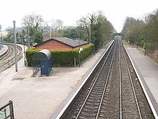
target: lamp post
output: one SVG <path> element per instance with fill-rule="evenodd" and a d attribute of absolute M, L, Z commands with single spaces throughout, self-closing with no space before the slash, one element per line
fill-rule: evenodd
<path fill-rule="evenodd" d="M 80 41 L 81 35 L 81 31 L 79 31 L 79 68 L 80 66 Z"/>
<path fill-rule="evenodd" d="M 26 67 L 27 64 L 26 59 L 25 46 L 26 40 L 27 39 L 23 38 L 24 48 L 24 64 Z"/>
<path fill-rule="evenodd" d="M 80 54 L 83 50 L 83 48 L 79 48 L 79 68 L 80 66 Z"/>
<path fill-rule="evenodd" d="M 80 59 L 80 54 L 83 50 L 84 49 L 80 47 L 81 43 L 80 42 L 81 36 L 81 32 L 84 32 L 84 30 L 80 30 L 79 33 L 79 68 L 80 66 L 80 61 L 81 57 Z"/>
<path fill-rule="evenodd" d="M 16 43 L 17 45 L 16 36 L 16 23 L 17 22 L 13 21 L 14 35 L 14 42 L 15 56 L 15 71 L 18 72 L 17 59 L 17 47 Z"/>

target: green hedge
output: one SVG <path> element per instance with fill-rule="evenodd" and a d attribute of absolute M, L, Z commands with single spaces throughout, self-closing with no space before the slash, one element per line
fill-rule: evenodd
<path fill-rule="evenodd" d="M 32 58 L 33 60 L 33 55 L 40 50 L 35 50 L 35 48 L 30 48 L 26 50 L 26 58 L 28 66 L 33 66 L 33 61 Z"/>
<path fill-rule="evenodd" d="M 50 50 L 50 51 L 52 55 L 52 60 L 53 66 L 73 66 L 78 65 L 79 59 L 79 48 L 75 48 L 77 49 L 67 50 Z M 88 57 L 93 51 L 93 49 L 94 45 L 92 44 L 88 44 L 88 45 L 83 47 L 82 46 L 83 50 L 80 54 L 80 61 L 81 61 Z M 32 58 L 35 53 L 39 51 L 40 50 L 35 50 L 35 48 L 29 48 L 28 50 L 27 48 L 26 55 L 28 66 L 32 66 L 33 64 L 33 60 Z"/>

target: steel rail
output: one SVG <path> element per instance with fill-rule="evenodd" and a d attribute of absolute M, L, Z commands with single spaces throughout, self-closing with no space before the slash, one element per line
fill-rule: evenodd
<path fill-rule="evenodd" d="M 10 44 L 5 44 L 8 46 L 8 50 L 0 59 L 0 65 L 1 69 L 0 72 L 4 71 L 5 69 L 13 65 L 14 63 L 14 44 L 8 43 Z M 17 51 L 18 60 L 21 59 L 22 55 L 22 49 L 19 45 L 17 48 L 18 53 Z"/>
<path fill-rule="evenodd" d="M 79 111 L 78 112 L 77 117 L 76 115 L 75 119 L 78 119 L 80 114 L 81 114 L 82 111 L 91 93 L 91 92 L 95 85 L 102 71 L 102 70 L 104 67 L 106 63 L 111 52 L 112 49 L 112 47 L 108 53 L 107 57 L 103 63 L 103 64 L 100 69 L 98 73 L 96 74 L 94 83 L 93 84 L 89 91 L 89 92 L 86 97 Z M 114 47 L 114 44 L 111 46 Z M 107 72 L 110 73 L 110 72 L 111 71 Z M 109 74 L 108 73 L 108 75 L 109 75 Z M 98 115 L 98 114 L 97 113 L 97 115 Z"/>
<path fill-rule="evenodd" d="M 108 73 L 107 80 L 105 83 L 102 95 L 101 100 L 99 105 L 97 114 L 95 119 L 98 119 L 99 117 L 99 115 L 101 108 L 102 103 L 104 99 L 105 94 L 107 87 L 108 83 L 110 79 L 109 80 L 111 72 L 115 58 L 114 53 L 115 55 L 116 49 L 116 47 L 113 48 L 115 48 L 112 56 L 112 60 L 111 60 L 109 69 Z M 115 45 L 117 45 L 116 43 Z"/>
<path fill-rule="evenodd" d="M 124 53 L 126 52 L 123 52 L 125 57 L 125 62 L 127 67 L 129 79 L 131 84 L 134 96 L 136 104 L 136 105 L 140 119 L 142 119 L 141 110 L 140 112 L 139 104 L 137 98 L 135 89 L 133 84 L 131 75 L 128 63 L 126 54 Z M 124 51 L 126 50 L 124 49 L 123 49 Z M 122 48 L 123 48 L 123 47 L 122 46 Z"/>
<path fill-rule="evenodd" d="M 0 61 L 2 61 L 8 59 L 8 57 L 13 53 L 13 49 L 14 48 L 10 47 L 11 46 L 7 44 L 8 49 L 7 50 L 5 54 L 4 54 L 0 57 Z"/>
<path fill-rule="evenodd" d="M 146 102 L 144 101 L 143 94 L 139 95 L 136 95 L 142 92 L 140 90 L 140 86 L 139 89 L 135 88 L 136 86 L 138 87 L 137 81 L 133 80 L 137 77 L 133 71 L 133 69 L 131 65 L 124 49 L 122 46 L 123 45 L 120 39 L 116 39 L 113 45 L 109 50 L 106 55 L 106 57 L 104 56 L 94 73 L 89 79 L 89 81 L 83 88 L 75 99 L 63 114 L 62 119 L 69 118 L 77 119 L 86 118 L 100 119 L 107 118 L 120 118 L 120 119 L 128 117 L 140 118 L 141 119 L 144 117 L 152 117 L 152 114 L 150 111 L 150 109 L 146 111 Z M 148 111 L 151 114 L 147 115 L 143 114 Z M 113 58 L 114 54 L 116 57 Z M 130 83 L 133 82 L 133 84 Z M 142 98 L 143 102 L 141 100 Z M 106 64 L 105 62 L 106 59 Z M 103 70 L 102 72 L 100 71 Z"/>
<path fill-rule="evenodd" d="M 92 74 L 95 70 L 101 61 L 103 57 L 105 60 L 104 56 L 108 56 L 107 55 L 111 47 L 114 42 L 114 40 L 112 40 L 108 43 L 106 43 L 108 44 L 103 47 L 106 49 L 102 54 L 95 64 L 91 68 L 87 73 L 85 77 L 82 79 L 84 79 L 83 81 L 81 80 L 78 85 L 77 85 L 72 93 L 70 93 L 70 94 L 60 107 L 58 108 L 50 118 L 51 119 L 62 119 L 62 118 L 64 119 L 66 115 L 64 114 L 68 111 L 66 110 L 70 110 L 67 108 L 72 107 L 69 105 L 71 105 L 77 96 L 88 80 L 88 79 Z M 74 117 L 75 116 L 71 117 L 74 118 Z M 108 47 L 105 47 L 106 46 Z"/>
<path fill-rule="evenodd" d="M 122 109 L 122 77 L 121 64 L 121 52 L 120 41 L 119 43 L 119 48 L 120 46 L 119 51 L 119 58 L 118 65 L 119 63 L 118 67 L 119 65 L 119 71 L 118 69 L 119 73 L 119 77 L 120 85 L 119 83 L 120 87 L 119 91 L 120 89 L 119 93 L 120 91 L 119 97 L 120 95 L 119 101 L 119 105 L 120 113 L 119 111 L 120 115 L 119 113 L 120 119 L 122 119 L 122 112 L 123 114 Z"/>

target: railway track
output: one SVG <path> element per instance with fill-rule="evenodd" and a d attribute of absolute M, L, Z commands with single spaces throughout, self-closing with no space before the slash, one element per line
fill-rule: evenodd
<path fill-rule="evenodd" d="M 11 56 L 13 56 L 14 51 L 14 47 L 12 45 L 8 44 L 6 44 L 8 48 L 8 49 L 5 54 L 3 54 L 0 58 L 0 62 L 1 62 L 7 59 Z"/>
<path fill-rule="evenodd" d="M 122 106 L 123 112 L 127 112 L 128 113 L 123 113 L 123 118 L 126 118 L 130 116 L 131 118 L 136 117 L 134 118 L 145 119 L 153 119 L 154 117 L 144 94 L 141 86 L 137 76 L 135 72 L 131 62 L 126 53 L 124 48 L 122 46 L 121 49 L 122 47 L 122 52 L 121 52 L 124 58 L 124 59 L 121 60 L 122 72 L 123 70 L 122 75 L 123 76 L 125 77 L 122 77 L 122 88 L 123 92 L 122 97 L 123 97 L 122 101 L 124 105 Z M 125 76 L 128 75 L 129 78 L 128 83 Z M 129 95 L 130 89 L 132 94 L 133 93 L 134 94 Z M 127 106 L 131 108 L 131 110 L 128 109 Z M 134 112 L 134 111 L 136 112 L 132 114 L 131 111 Z M 132 99 L 134 100 L 129 100 Z M 123 74 L 124 72 L 124 76 Z M 135 107 L 134 105 L 135 103 Z M 135 111 L 136 110 L 138 111 Z M 136 113 L 138 114 L 135 114 Z M 136 116 L 137 115 L 139 116 Z"/>
<path fill-rule="evenodd" d="M 115 40 L 113 44 L 94 70 L 87 81 L 76 96 L 67 109 L 62 115 L 59 119 L 154 119 L 154 117 L 146 99 L 143 92 L 131 63 L 119 37 L 115 37 Z"/>
<path fill-rule="evenodd" d="M 5 54 L 3 54 L 0 58 L 0 68 L 1 66 L 0 72 L 1 72 L 7 68 L 11 66 L 15 63 L 14 56 L 15 56 L 14 52 L 15 48 L 14 50 L 14 44 L 10 43 L 6 43 L 8 44 L 4 44 L 8 46 L 8 49 Z M 22 48 L 21 47 L 17 45 L 17 58 L 19 61 L 22 57 Z"/>

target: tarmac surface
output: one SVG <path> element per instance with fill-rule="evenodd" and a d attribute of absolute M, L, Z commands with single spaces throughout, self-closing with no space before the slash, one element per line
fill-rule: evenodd
<path fill-rule="evenodd" d="M 93 55 L 81 64 L 81 67 L 59 68 L 53 68 L 52 74 L 48 77 L 44 76 L 44 77 L 39 76 L 35 77 L 31 77 L 32 75 L 32 68 L 24 66 L 24 59 L 22 58 L 18 63 L 18 72 L 15 72 L 15 67 L 13 66 L 4 71 L 0 75 L 0 107 L 6 104 L 10 100 L 12 100 L 14 104 L 15 119 L 49 119 L 53 114 L 62 104 L 65 100 L 71 93 L 79 82 L 84 79 L 86 75 L 92 68 L 106 50 L 106 48 L 102 48 L 94 55 Z M 158 97 L 158 64 L 154 63 L 151 59 L 146 56 L 140 51 L 138 49 L 125 46 L 130 55 L 132 60 L 139 71 L 140 74 L 145 85 L 147 91 L 150 96 L 148 97 L 154 102 L 155 108 L 157 107 Z"/>

